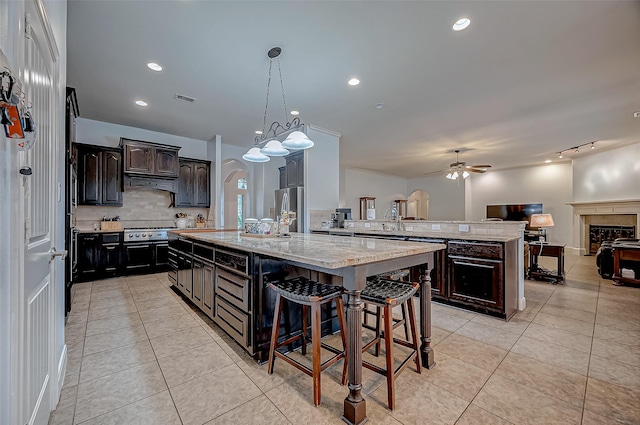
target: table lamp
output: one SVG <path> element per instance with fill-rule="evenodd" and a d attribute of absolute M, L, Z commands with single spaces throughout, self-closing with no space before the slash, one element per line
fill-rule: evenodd
<path fill-rule="evenodd" d="M 553 218 L 551 214 L 532 214 L 530 220 L 530 227 L 535 228 L 541 228 L 540 233 L 539 239 L 541 243 L 544 243 L 546 238 L 546 232 L 544 228 L 549 227 L 554 227 L 554 222 Z"/>

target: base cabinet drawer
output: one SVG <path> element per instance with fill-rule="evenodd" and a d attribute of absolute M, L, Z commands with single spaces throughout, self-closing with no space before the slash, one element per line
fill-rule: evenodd
<path fill-rule="evenodd" d="M 217 268 L 216 273 L 216 284 L 215 291 L 216 295 L 221 296 L 227 301 L 231 303 L 238 308 L 244 311 L 250 311 L 250 280 L 234 274 L 220 268 Z"/>
<path fill-rule="evenodd" d="M 217 324 L 230 335 L 233 339 L 244 347 L 249 347 L 249 342 L 250 316 L 242 312 L 229 303 L 224 299 L 216 295 L 214 305 L 214 322 Z"/>

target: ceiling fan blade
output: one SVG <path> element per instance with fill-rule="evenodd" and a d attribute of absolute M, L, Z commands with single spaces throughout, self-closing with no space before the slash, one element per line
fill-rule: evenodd
<path fill-rule="evenodd" d="M 470 165 L 466 167 L 469 168 L 476 168 L 481 169 L 490 168 L 493 166 L 489 165 Z"/>
<path fill-rule="evenodd" d="M 470 172 L 479 173 L 484 173 L 488 170 L 485 168 L 478 168 L 472 167 L 468 166 L 470 167 L 466 167 L 466 170 Z"/>
<path fill-rule="evenodd" d="M 446 172 L 450 170 L 448 169 L 443 169 L 445 170 L 440 170 L 427 173 L 423 174 L 423 176 L 439 175 L 440 174 L 445 175 Z"/>

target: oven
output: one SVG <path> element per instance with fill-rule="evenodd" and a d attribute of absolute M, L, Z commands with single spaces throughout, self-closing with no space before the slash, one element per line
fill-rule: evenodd
<path fill-rule="evenodd" d="M 163 228 L 129 228 L 124 231 L 124 253 L 125 268 L 128 273 L 152 273 L 165 271 L 169 269 L 168 237 L 167 231 L 171 229 Z"/>

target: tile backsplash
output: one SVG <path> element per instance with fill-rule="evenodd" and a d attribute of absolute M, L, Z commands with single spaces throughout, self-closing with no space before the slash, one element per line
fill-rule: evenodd
<path fill-rule="evenodd" d="M 195 227 L 195 220 L 198 214 L 202 214 L 207 220 L 206 227 L 214 227 L 213 215 L 209 216 L 210 209 L 204 208 L 176 208 L 170 207 L 171 197 L 169 192 L 159 190 L 139 189 L 127 190 L 123 193 L 123 207 L 97 206 L 78 206 L 75 211 L 75 226 L 81 229 L 93 229 L 95 224 L 99 224 L 104 216 L 111 217 L 119 216 L 124 228 L 131 227 L 175 227 L 175 214 L 180 212 L 188 214 L 188 227 Z"/>

